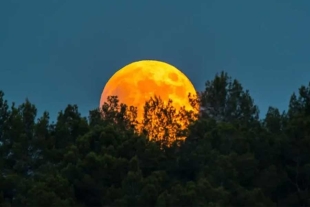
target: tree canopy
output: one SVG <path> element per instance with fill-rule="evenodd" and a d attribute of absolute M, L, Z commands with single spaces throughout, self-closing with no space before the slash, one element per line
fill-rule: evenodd
<path fill-rule="evenodd" d="M 242 206 L 310 206 L 310 84 L 301 86 L 296 94 L 292 94 L 287 110 L 283 112 L 271 106 L 263 119 L 259 119 L 259 110 L 249 92 L 243 88 L 239 81 L 231 78 L 227 73 L 223 72 L 216 75 L 212 81 L 207 81 L 204 89 L 197 98 L 191 100 L 196 107 L 200 107 L 200 115 L 185 110 L 177 111 L 172 107 L 171 102 L 164 104 L 160 97 L 153 97 L 146 103 L 143 123 L 136 123 L 137 111 L 135 107 L 119 103 L 117 97 L 111 96 L 101 109 L 90 110 L 88 117 L 82 117 L 76 105 L 69 105 L 59 113 L 55 123 L 50 121 L 49 113 L 45 112 L 38 118 L 36 106 L 27 100 L 19 106 L 9 105 L 2 91 L 0 95 L 0 206 L 8 207 L 27 206 L 70 206 L 74 207 L 109 206 L 199 206 L 203 207 Z M 183 128 L 178 120 L 182 120 L 187 126 Z"/>

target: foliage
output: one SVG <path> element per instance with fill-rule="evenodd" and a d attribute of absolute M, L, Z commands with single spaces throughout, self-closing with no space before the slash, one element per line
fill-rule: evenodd
<path fill-rule="evenodd" d="M 102 108 L 90 111 L 88 119 L 81 116 L 76 105 L 68 105 L 65 110 L 59 113 L 56 123 L 51 123 L 47 112 L 37 119 L 37 108 L 28 100 L 19 106 L 11 105 L 4 99 L 4 93 L 0 91 L 0 206 L 76 206 L 80 207 L 95 206 L 191 206 L 217 207 L 226 206 L 310 206 L 310 85 L 301 87 L 298 94 L 292 94 L 287 112 L 280 113 L 276 107 L 270 107 L 264 119 L 259 121 L 258 109 L 248 91 L 244 90 L 240 83 L 223 72 L 215 76 L 214 80 L 207 82 L 205 90 L 200 93 L 197 99 L 191 98 L 193 105 L 198 103 L 201 108 L 200 115 L 184 110 L 176 111 L 172 106 L 172 100 L 166 104 L 158 97 L 151 98 L 145 105 L 144 123 L 136 123 L 137 111 L 135 107 L 121 104 L 116 97 L 110 97 Z"/>

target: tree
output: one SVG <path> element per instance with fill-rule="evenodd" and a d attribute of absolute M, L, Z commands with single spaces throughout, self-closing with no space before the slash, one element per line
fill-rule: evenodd
<path fill-rule="evenodd" d="M 169 99 L 166 104 L 160 97 L 154 96 L 149 99 L 145 104 L 144 109 L 144 118 L 142 124 L 142 131 L 151 141 L 159 142 L 164 145 L 169 145 L 175 141 L 181 141 L 185 139 L 188 133 L 187 128 L 195 119 L 196 111 L 188 111 L 182 106 L 178 111 L 173 105 L 173 101 Z"/>
<path fill-rule="evenodd" d="M 133 106 L 127 106 L 126 104 L 120 103 L 117 97 L 118 96 L 110 96 L 107 98 L 107 102 L 105 102 L 100 110 L 101 114 L 101 116 L 106 122 L 111 123 L 119 127 L 123 130 L 129 130 L 129 129 L 133 130 L 137 130 L 138 125 L 137 118 L 137 108 Z"/>
<path fill-rule="evenodd" d="M 213 81 L 207 81 L 205 85 L 205 89 L 200 95 L 201 105 L 204 117 L 209 117 L 214 119 L 217 121 L 226 121 L 230 122 L 241 121 L 245 123 L 252 122 L 257 120 L 259 111 L 252 98 L 251 98 L 248 90 L 244 91 L 242 86 L 237 80 L 233 80 L 227 73 L 221 72 L 221 75 L 216 75 Z"/>
<path fill-rule="evenodd" d="M 258 120 L 258 109 L 248 91 L 244 91 L 240 83 L 223 72 L 207 83 L 205 91 L 201 92 L 199 98 L 189 96 L 189 100 L 193 105 L 194 110 L 188 111 L 183 108 L 176 110 L 171 101 L 166 103 L 158 97 L 151 98 L 145 105 L 144 121 L 140 124 L 136 120 L 136 108 L 119 102 L 117 97 L 109 97 L 101 109 L 91 110 L 87 119 L 81 116 L 76 105 L 69 105 L 59 113 L 55 123 L 50 123 L 48 111 L 37 118 L 37 108 L 28 100 L 17 107 L 14 103 L 10 106 L 4 98 L 4 93 L 0 91 L 0 206 L 14 207 L 21 206 L 75 206 L 79 207 L 106 206 L 205 206 L 209 207 L 232 206 L 309 206 L 310 164 L 310 86 L 301 86 L 298 93 L 291 95 L 288 110 L 281 113 L 276 107 L 269 107 L 266 117 L 262 120 Z M 202 109 L 200 114 L 196 114 L 199 107 Z"/>
<path fill-rule="evenodd" d="M 310 204 L 310 200 L 308 199 L 310 182 L 309 177 L 309 173 L 308 169 L 310 165 L 310 150 L 310 110 L 309 112 L 310 105 L 310 82 L 308 87 L 301 86 L 299 90 L 299 97 L 294 94 L 291 97 L 287 117 L 287 121 L 286 125 L 285 130 L 287 137 L 286 142 L 284 143 L 282 156 L 284 160 L 285 164 L 284 168 L 287 175 L 286 179 L 288 183 L 286 188 L 290 188 L 291 194 L 285 201 L 286 205 L 291 205 L 297 202 L 301 206 L 306 206 Z"/>

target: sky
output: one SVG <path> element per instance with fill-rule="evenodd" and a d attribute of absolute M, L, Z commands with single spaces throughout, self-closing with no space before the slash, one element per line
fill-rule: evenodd
<path fill-rule="evenodd" d="M 45 110 L 49 112 L 52 119 L 69 104 L 77 104 L 82 115 L 87 116 L 89 110 L 98 107 L 101 93 L 107 81 L 117 70 L 134 61 L 145 59 L 159 60 L 172 64 L 186 74 L 198 91 L 204 90 L 205 81 L 214 79 L 215 74 L 224 71 L 241 82 L 242 86 L 248 90 L 261 112 L 263 118 L 269 106 L 278 107 L 281 111 L 287 109 L 290 96 L 302 85 L 307 85 L 310 80 L 310 0 L 262 0 L 258 1 L 238 0 L 234 1 L 228 0 L 180 0 L 176 1 L 170 0 L 118 0 L 114 1 L 96 0 L 52 0 L 48 1 L 36 0 L 6 0 L 0 2 L 0 90 L 4 91 L 6 100 L 20 104 L 27 98 L 38 108 L 39 117 Z"/>

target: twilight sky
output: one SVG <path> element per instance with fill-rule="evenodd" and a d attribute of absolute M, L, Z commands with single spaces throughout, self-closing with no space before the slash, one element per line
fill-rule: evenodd
<path fill-rule="evenodd" d="M 143 59 L 155 59 L 167 62 L 177 67 L 189 77 L 197 90 L 203 90 L 205 81 L 213 79 L 216 73 L 223 70 L 241 82 L 244 88 L 248 89 L 261 111 L 261 117 L 265 115 L 268 106 L 275 106 L 282 110 L 287 110 L 289 98 L 302 84 L 306 85 L 310 80 L 310 0 L 262 0 L 258 1 L 240 0 L 173 0 L 117 0 L 113 1 L 103 0 L 1 0 L 0 6 L 0 90 L 4 91 L 6 99 L 20 104 L 27 98 L 36 105 L 40 116 L 44 110 L 48 111 L 54 120 L 59 111 L 65 109 L 67 104 L 77 104 L 82 115 L 87 116 L 89 110 L 98 107 L 101 92 L 106 82 L 118 69 L 131 62 Z"/>

